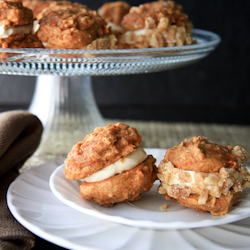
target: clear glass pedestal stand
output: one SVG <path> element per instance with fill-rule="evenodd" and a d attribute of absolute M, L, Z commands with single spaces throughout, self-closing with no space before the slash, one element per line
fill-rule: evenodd
<path fill-rule="evenodd" d="M 35 165 L 44 163 L 57 158 L 65 158 L 72 147 L 75 144 L 79 141 L 84 139 L 87 134 L 93 132 L 94 128 L 100 126 L 104 126 L 105 123 L 99 111 L 93 94 L 91 76 L 67 76 L 45 75 L 37 76 L 35 89 L 32 101 L 29 108 L 30 112 L 38 116 L 42 123 L 44 128 L 41 144 L 36 152 L 26 164 L 26 169 Z"/>
<path fill-rule="evenodd" d="M 92 90 L 91 76 L 118 75 L 147 73 L 163 71 L 185 66 L 197 62 L 211 53 L 217 46 L 220 42 L 220 37 L 212 32 L 197 29 L 193 29 L 193 37 L 196 41 L 195 44 L 177 47 L 173 47 L 142 49 L 100 50 L 61 50 L 39 49 L 0 49 L 1 56 L 0 61 L 0 73 L 4 74 L 37 76 L 36 86 L 32 102 L 29 109 L 30 112 L 38 116 L 44 127 L 43 136 L 39 148 L 25 164 L 24 170 L 61 157 L 65 158 L 73 145 L 79 141 L 84 139 L 87 134 L 92 132 L 96 126 L 105 126 L 104 121 L 98 109 Z"/>

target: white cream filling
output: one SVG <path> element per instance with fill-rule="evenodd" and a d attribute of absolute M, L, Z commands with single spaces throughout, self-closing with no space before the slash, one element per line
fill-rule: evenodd
<path fill-rule="evenodd" d="M 46 42 L 43 42 L 41 41 L 44 47 L 48 47 L 46 46 L 50 43 Z"/>
<path fill-rule="evenodd" d="M 34 34 L 39 30 L 40 26 L 39 21 L 38 20 L 34 20 L 33 23 L 33 27 L 32 31 Z"/>
<path fill-rule="evenodd" d="M 228 191 L 234 183 L 236 179 L 243 179 L 237 175 L 241 174 L 233 168 L 223 168 L 218 172 L 216 174 L 212 173 L 205 173 L 188 170 L 177 169 L 173 166 L 171 162 L 166 162 L 168 163 L 161 162 L 160 166 L 160 172 L 162 172 L 162 176 L 160 178 L 162 182 L 170 186 L 177 186 L 182 189 L 182 188 L 189 187 L 193 190 L 207 190 L 213 192 L 217 191 L 221 193 L 224 190 Z M 224 183 L 227 185 L 224 187 Z"/>
<path fill-rule="evenodd" d="M 5 25 L 1 25 L 0 28 L 0 38 L 7 38 L 11 36 L 12 35 L 23 34 L 27 34 L 31 33 L 33 25 L 34 24 L 25 24 L 27 25 L 23 25 L 14 27 L 7 29 L 5 29 Z"/>
<path fill-rule="evenodd" d="M 148 31 L 147 29 L 139 29 L 141 30 L 131 31 L 126 31 L 124 34 L 125 36 L 130 37 L 133 35 L 139 36 L 143 35 L 147 35 Z"/>
<path fill-rule="evenodd" d="M 182 173 L 189 173 L 191 175 L 192 179 L 192 181 L 190 182 L 184 182 L 179 179 L 179 175 L 173 175 L 173 179 L 172 177 L 171 180 L 168 184 L 173 185 L 182 185 L 190 187 L 194 184 L 196 183 L 195 177 L 196 171 L 185 170 L 181 170 Z M 211 190 L 213 188 L 214 184 L 215 183 L 209 183 L 209 180 L 213 178 L 214 179 L 216 179 L 216 182 L 219 182 L 221 178 L 221 177 L 215 174 L 211 173 L 206 173 L 206 176 L 204 182 L 206 184 L 205 189 Z M 235 170 L 233 169 L 227 169 L 228 174 L 229 173 Z"/>
<path fill-rule="evenodd" d="M 149 29 L 142 29 L 132 32 L 138 36 L 142 35 L 146 35 L 148 30 Z"/>
<path fill-rule="evenodd" d="M 111 28 L 112 32 L 113 31 L 121 32 L 122 31 L 122 27 L 121 26 L 111 22 L 108 22 L 107 27 L 107 28 Z"/>
<path fill-rule="evenodd" d="M 121 36 L 121 40 L 123 43 L 130 44 L 134 44 L 136 43 L 136 39 L 134 38 L 142 36 L 149 36 L 149 38 L 152 34 L 152 30 L 146 29 L 139 29 L 141 30 L 131 31 L 127 31 Z"/>
<path fill-rule="evenodd" d="M 172 181 L 171 179 L 171 183 L 168 184 L 175 185 L 182 184 L 186 186 L 190 186 L 195 183 L 195 173 L 196 173 L 195 171 L 183 170 L 181 171 L 184 173 L 188 173 L 190 174 L 192 178 L 192 182 L 183 182 L 179 179 L 179 175 L 175 175 L 175 177 Z"/>
<path fill-rule="evenodd" d="M 223 194 L 225 196 L 233 190 L 235 192 L 241 192 L 243 188 L 250 186 L 250 176 L 245 166 L 237 166 L 234 168 L 228 168 L 222 167 L 218 172 L 214 173 L 207 173 L 192 171 L 184 170 L 175 168 L 171 162 L 166 162 L 162 160 L 158 168 L 159 172 L 157 175 L 160 180 L 162 184 L 159 188 L 159 192 L 162 194 L 167 194 L 172 197 L 176 199 L 181 196 L 185 198 L 189 197 L 190 194 L 199 194 L 198 204 L 206 204 L 209 195 L 218 198 Z"/>
<path fill-rule="evenodd" d="M 142 147 L 138 147 L 136 151 L 135 151 L 123 158 L 110 165 L 91 175 L 83 179 L 82 180 L 82 181 L 91 182 L 96 182 L 104 180 L 109 178 L 124 171 L 130 170 L 135 167 L 141 163 L 147 158 L 147 154 L 146 153 Z"/>

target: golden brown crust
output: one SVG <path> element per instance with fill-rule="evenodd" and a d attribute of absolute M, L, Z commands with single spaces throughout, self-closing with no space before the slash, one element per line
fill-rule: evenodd
<path fill-rule="evenodd" d="M 116 24 L 116 25 L 120 25 L 123 18 L 129 11 L 131 7 L 131 5 L 124 1 L 116 1 L 114 2 L 109 2 L 105 3 L 98 9 L 98 13 L 106 22 L 110 22 Z"/>
<path fill-rule="evenodd" d="M 237 158 L 232 152 L 232 146 L 225 147 L 227 146 L 222 146 L 217 144 L 209 143 L 207 139 L 201 136 L 198 137 L 194 137 L 188 140 L 186 139 L 179 145 L 172 148 L 168 149 L 164 158 L 167 162 L 169 161 L 176 167 L 184 170 L 201 171 L 199 172 L 209 173 L 218 172 L 222 167 L 228 168 L 233 167 L 237 165 Z"/>
<path fill-rule="evenodd" d="M 56 11 L 51 11 L 47 12 L 39 22 L 40 27 L 37 33 L 39 39 L 44 43 L 49 43 L 50 47 L 54 47 L 68 49 L 80 49 L 85 47 L 97 39 L 107 36 L 110 33 L 106 27 L 106 22 L 99 16 L 98 16 L 96 11 L 88 10 L 85 8 L 73 8 L 71 9 L 62 10 Z"/>
<path fill-rule="evenodd" d="M 105 127 L 100 127 L 95 129 L 94 132 L 86 136 L 84 140 L 79 142 L 75 145 L 69 153 L 67 158 L 65 162 L 65 177 L 71 180 L 78 179 L 82 179 L 102 169 L 118 160 L 127 155 L 135 151 L 139 146 L 142 139 L 141 135 L 137 131 L 136 129 L 122 123 L 118 123 L 114 125 L 108 125 Z"/>
<path fill-rule="evenodd" d="M 13 42 L 17 41 L 17 42 L 24 39 L 25 38 L 25 34 L 17 34 L 19 35 L 14 35 L 10 36 L 7 38 L 0 38 L 0 43 L 2 48 L 8 48 L 8 44 L 12 43 Z"/>
<path fill-rule="evenodd" d="M 85 9 L 90 10 L 87 6 L 76 2 L 74 3 L 73 3 L 70 1 L 47 1 L 33 12 L 37 20 L 39 20 L 50 11 L 55 11 L 72 9 L 77 8 L 75 9 L 80 9 L 84 8 Z"/>
<path fill-rule="evenodd" d="M 0 26 L 5 24 L 5 29 L 6 29 L 17 26 L 28 24 L 33 22 L 33 15 L 32 10 L 29 9 L 23 6 L 21 1 L 15 0 L 1 0 L 0 3 Z"/>
<path fill-rule="evenodd" d="M 145 20 L 149 17 L 153 18 L 156 24 L 157 25 L 162 17 L 167 17 L 169 20 L 169 25 L 185 26 L 188 21 L 188 17 L 187 15 L 183 13 L 183 9 L 182 6 L 177 4 L 173 1 L 156 1 L 154 2 L 153 2 L 142 4 L 137 7 L 133 7 L 131 8 L 129 13 L 125 16 L 124 17 L 122 21 L 122 25 L 125 30 L 133 31 L 136 30 L 144 29 L 145 27 Z"/>
<path fill-rule="evenodd" d="M 115 176 L 99 182 L 91 183 L 84 182 L 80 187 L 82 197 L 90 201 L 96 202 L 104 206 L 110 207 L 117 203 L 128 201 L 132 201 L 140 199 L 142 193 L 148 192 L 152 188 L 153 184 L 156 179 L 156 173 L 157 169 L 154 164 L 156 160 L 150 155 L 145 161 L 136 167 L 128 171 L 122 173 Z"/>
<path fill-rule="evenodd" d="M 112 34 L 96 39 L 92 42 L 86 46 L 81 48 L 82 49 L 92 50 L 107 49 L 116 49 L 117 47 L 117 39 L 115 35 Z M 65 49 L 65 47 L 60 47 L 59 45 L 49 44 L 50 43 L 46 44 L 46 48 L 51 49 Z"/>
<path fill-rule="evenodd" d="M 5 39 L 0 39 L 0 46 L 3 48 L 44 48 L 41 42 L 37 37 L 36 35 L 32 34 L 28 34 L 26 35 L 15 35 Z"/>
<path fill-rule="evenodd" d="M 233 205 L 237 202 L 237 199 L 241 196 L 241 192 L 231 192 L 226 195 L 222 195 L 218 198 L 216 198 L 212 196 L 208 196 L 208 199 L 205 205 L 198 204 L 199 196 L 195 194 L 191 194 L 189 197 L 185 198 L 184 199 L 181 195 L 178 199 L 171 198 L 168 194 L 164 194 L 164 199 L 180 203 L 180 205 L 185 206 L 197 211 L 202 212 L 210 212 L 213 216 L 224 215 L 228 213 Z"/>

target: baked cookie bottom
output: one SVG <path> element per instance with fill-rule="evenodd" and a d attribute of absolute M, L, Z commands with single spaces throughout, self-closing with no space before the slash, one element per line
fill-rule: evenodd
<path fill-rule="evenodd" d="M 207 200 L 206 204 L 198 204 L 199 195 L 193 194 L 186 198 L 180 196 L 178 199 L 171 197 L 167 194 L 163 195 L 165 199 L 170 201 L 177 202 L 182 206 L 185 206 L 197 211 L 202 212 L 210 212 L 213 216 L 224 215 L 228 213 L 233 205 L 237 202 L 237 200 L 241 195 L 242 192 L 236 192 L 232 191 L 226 195 L 221 195 L 220 198 L 216 198 L 212 196 L 209 196 Z"/>
<path fill-rule="evenodd" d="M 89 50 L 110 49 L 115 49 L 117 48 L 116 44 L 117 40 L 115 36 L 115 35 L 111 34 L 113 35 L 109 35 L 96 39 L 86 46 L 79 48 L 78 46 L 75 48 L 69 48 L 66 46 L 59 46 L 55 44 L 47 43 L 43 43 L 44 46 L 49 49 L 85 49 Z"/>
<path fill-rule="evenodd" d="M 26 34 L 24 35 L 15 35 L 11 36 L 8 38 L 4 39 L 0 39 L 0 44 L 1 48 L 44 48 L 43 44 L 41 42 L 37 37 L 35 34 Z"/>
<path fill-rule="evenodd" d="M 115 175 L 115 176 L 99 182 L 90 183 L 84 182 L 80 187 L 80 191 L 83 198 L 90 201 L 95 202 L 107 207 L 112 207 L 115 203 L 119 203 L 129 201 L 133 201 L 137 200 L 141 198 L 141 194 L 147 192 L 152 188 L 153 184 L 157 177 L 156 176 L 157 169 L 155 165 L 154 165 L 156 160 L 153 156 L 149 155 L 146 160 L 136 167 L 130 170 L 120 174 Z"/>

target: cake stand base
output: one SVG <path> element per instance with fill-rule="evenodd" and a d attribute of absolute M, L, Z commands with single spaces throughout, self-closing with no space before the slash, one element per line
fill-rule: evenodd
<path fill-rule="evenodd" d="M 35 153 L 26 163 L 24 169 L 25 169 L 59 158 L 65 158 L 72 147 L 75 144 L 79 141 L 84 139 L 87 134 L 93 132 L 94 128 L 106 125 L 99 111 L 93 94 L 91 76 L 65 76 L 41 75 L 37 77 L 35 90 L 29 111 L 37 116 L 42 122 L 44 129 L 40 146 Z"/>

